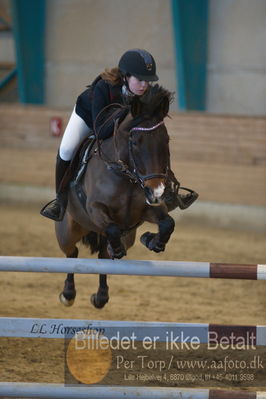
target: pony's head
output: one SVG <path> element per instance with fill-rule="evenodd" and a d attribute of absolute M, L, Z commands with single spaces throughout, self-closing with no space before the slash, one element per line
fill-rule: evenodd
<path fill-rule="evenodd" d="M 124 129 L 129 133 L 128 141 L 129 145 L 128 149 L 129 163 L 131 169 L 137 177 L 144 190 L 146 198 L 146 202 L 150 205 L 160 205 L 162 201 L 169 167 L 169 138 L 166 127 L 164 123 L 164 118 L 168 115 L 170 101 L 172 100 L 172 93 L 158 85 L 149 88 L 149 90 L 141 97 L 134 97 L 132 101 L 130 110 L 131 116 L 125 120 Z"/>

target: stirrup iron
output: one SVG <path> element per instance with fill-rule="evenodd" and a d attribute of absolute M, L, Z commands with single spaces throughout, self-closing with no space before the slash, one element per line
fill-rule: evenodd
<path fill-rule="evenodd" d="M 182 210 L 186 209 L 192 205 L 197 199 L 199 195 L 198 194 L 198 193 L 191 189 L 184 187 L 179 186 L 177 192 L 177 199 L 179 207 Z M 183 195 L 178 193 L 179 189 L 185 190 L 185 191 L 189 192 L 189 194 L 185 194 Z"/>

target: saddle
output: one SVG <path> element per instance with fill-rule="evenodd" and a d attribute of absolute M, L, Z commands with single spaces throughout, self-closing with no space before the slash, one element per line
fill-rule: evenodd
<path fill-rule="evenodd" d="M 76 184 L 80 181 L 86 170 L 89 160 L 92 156 L 92 150 L 96 141 L 96 139 L 94 135 L 92 135 L 87 138 L 84 141 L 75 155 L 73 160 L 74 174 L 74 179 L 73 183 Z"/>
<path fill-rule="evenodd" d="M 79 147 L 74 155 L 72 160 L 61 182 L 60 189 L 63 190 L 68 190 L 69 187 L 74 188 L 83 208 L 86 210 L 86 196 L 81 186 L 80 181 L 86 170 L 89 160 L 92 156 L 92 150 L 96 141 L 94 134 L 84 139 L 84 140 Z"/>
<path fill-rule="evenodd" d="M 91 151 L 94 146 L 96 139 L 94 135 L 92 135 L 84 139 L 84 140 L 79 147 L 74 155 L 68 168 L 61 182 L 60 186 L 60 190 L 67 190 L 70 183 L 77 185 L 78 183 L 85 172 L 88 162 L 92 155 Z"/>

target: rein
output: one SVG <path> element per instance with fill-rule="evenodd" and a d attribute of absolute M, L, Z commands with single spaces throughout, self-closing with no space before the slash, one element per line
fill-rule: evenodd
<path fill-rule="evenodd" d="M 93 127 L 93 131 L 94 131 L 97 143 L 98 151 L 99 155 L 102 160 L 105 160 L 102 158 L 101 143 L 100 139 L 99 137 L 100 133 L 104 126 L 110 122 L 112 120 L 116 122 L 117 120 L 115 117 L 118 109 L 119 110 L 120 110 L 125 107 L 119 103 L 111 103 L 113 104 L 109 104 L 102 109 L 97 115 L 94 122 Z M 106 111 L 112 107 L 116 108 L 116 112 L 115 110 L 102 124 L 99 129 L 98 131 L 97 127 L 97 123 L 100 117 Z M 117 125 L 116 123 L 114 124 Z"/>

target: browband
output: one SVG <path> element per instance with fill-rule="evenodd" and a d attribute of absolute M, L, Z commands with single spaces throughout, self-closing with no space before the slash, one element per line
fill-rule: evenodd
<path fill-rule="evenodd" d="M 139 126 L 133 127 L 130 131 L 130 132 L 135 131 L 150 131 L 154 130 L 160 126 L 164 124 L 164 121 L 162 121 L 157 124 L 151 127 L 143 127 Z"/>

